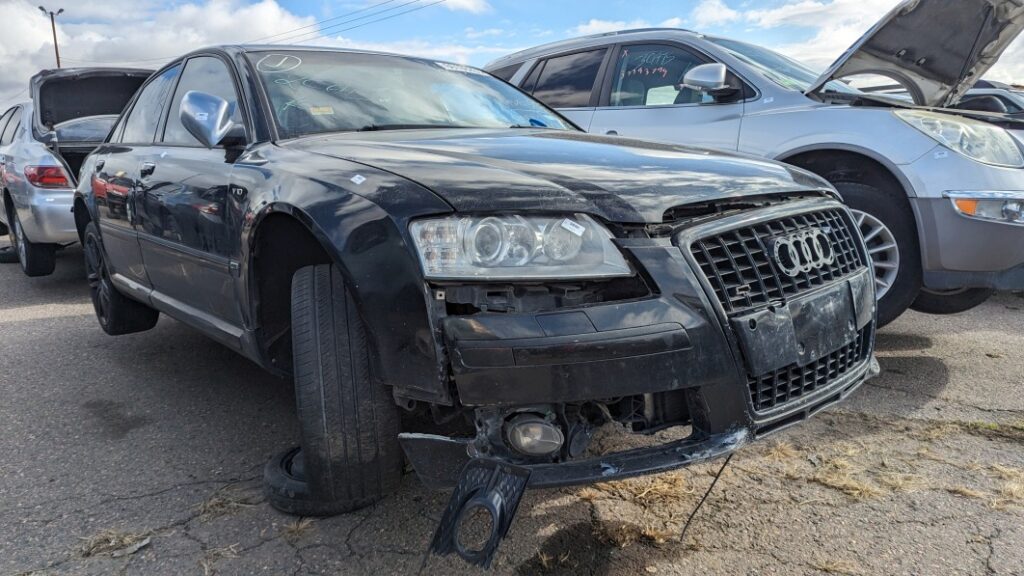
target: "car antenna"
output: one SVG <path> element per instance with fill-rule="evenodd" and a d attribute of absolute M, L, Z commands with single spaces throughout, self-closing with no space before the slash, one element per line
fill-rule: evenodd
<path fill-rule="evenodd" d="M 685 543 L 685 539 L 687 532 L 691 525 L 695 517 L 715 487 L 735 453 L 731 452 L 727 457 L 721 468 L 716 475 L 708 489 L 691 513 L 681 532 L 680 539 L 680 543 Z"/>

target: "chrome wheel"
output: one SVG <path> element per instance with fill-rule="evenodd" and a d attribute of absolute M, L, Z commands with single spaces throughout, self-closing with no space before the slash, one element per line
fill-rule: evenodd
<path fill-rule="evenodd" d="M 27 249 L 25 241 L 24 234 L 20 220 L 15 213 L 13 220 L 13 239 L 21 265 L 26 268 L 28 258 L 27 253 Z"/>
<path fill-rule="evenodd" d="M 857 210 L 852 210 L 857 223 L 864 238 L 873 267 L 875 275 L 876 291 L 876 298 L 880 300 L 887 294 L 894 284 L 899 273 L 900 263 L 899 247 L 891 230 L 881 221 L 870 214 Z"/>

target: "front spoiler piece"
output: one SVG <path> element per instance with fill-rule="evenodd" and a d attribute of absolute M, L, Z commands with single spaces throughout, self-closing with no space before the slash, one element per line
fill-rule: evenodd
<path fill-rule="evenodd" d="M 750 441 L 753 437 L 748 429 L 701 437 L 692 436 L 672 443 L 620 452 L 600 457 L 560 463 L 526 465 L 520 467 L 530 471 L 528 486 L 532 488 L 548 488 L 607 481 L 663 472 L 714 459 L 734 451 Z M 469 459 L 467 449 L 470 439 L 455 438 L 433 435 L 404 433 L 399 436 L 403 449 L 423 483 L 432 489 L 452 488 L 459 480 L 459 475 Z"/>

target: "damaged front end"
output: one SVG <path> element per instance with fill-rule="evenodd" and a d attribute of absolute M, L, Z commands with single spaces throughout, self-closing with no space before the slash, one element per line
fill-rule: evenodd
<path fill-rule="evenodd" d="M 826 196 L 805 195 L 666 212 L 666 224 L 617 231 L 615 242 L 637 275 L 599 282 L 514 284 L 432 283 L 432 321 L 462 413 L 468 415 L 475 433 L 449 436 L 409 433 L 399 436 L 405 452 L 423 482 L 433 488 L 456 488 L 431 547 L 437 554 L 457 553 L 469 562 L 488 566 L 525 489 L 575 485 L 662 472 L 726 455 L 745 444 L 803 420 L 841 400 L 880 370 L 873 357 L 875 300 L 869 257 L 848 209 Z M 589 446 L 596 429 L 610 423 L 642 435 L 673 427 L 685 431 L 680 440 L 606 454 Z M 461 523 L 472 509 L 490 511 L 492 532 L 475 548 L 458 545 Z"/>

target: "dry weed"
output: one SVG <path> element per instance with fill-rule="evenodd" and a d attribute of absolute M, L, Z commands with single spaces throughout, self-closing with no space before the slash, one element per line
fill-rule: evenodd
<path fill-rule="evenodd" d="M 109 529 L 100 532 L 90 537 L 82 537 L 83 542 L 78 548 L 78 553 L 83 557 L 90 557 L 102 554 L 107 554 L 129 548 L 146 540 L 148 533 L 130 533 Z"/>

